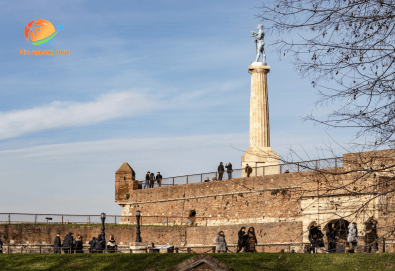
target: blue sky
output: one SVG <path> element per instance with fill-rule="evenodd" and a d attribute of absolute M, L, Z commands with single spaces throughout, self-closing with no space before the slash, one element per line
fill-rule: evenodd
<path fill-rule="evenodd" d="M 233 163 L 239 169 L 241 153 L 230 146 L 244 150 L 248 148 L 250 75 L 247 66 L 254 60 L 255 46 L 250 33 L 260 22 L 255 16 L 260 1 L 31 1 L 0 1 L 1 36 L 0 43 L 0 181 L 2 185 L 0 212 L 60 213 L 91 214 L 99 213 L 120 214 L 121 208 L 114 203 L 114 173 L 125 161 L 132 165 L 140 181 L 147 171 L 161 171 L 164 177 L 214 171 L 220 161 Z M 325 147 L 330 138 L 324 128 L 303 122 L 300 118 L 313 111 L 320 117 L 329 112 L 329 108 L 314 108 L 314 102 L 318 97 L 309 80 L 300 78 L 287 57 L 280 59 L 267 45 L 266 49 L 267 61 L 271 68 L 268 78 L 272 148 L 280 155 L 286 155 L 289 147 L 293 147 L 303 158 L 305 150 L 312 157 L 316 157 L 316 147 Z M 47 50 L 70 50 L 68 56 L 18 56 L 19 49 L 33 50 L 37 48 L 26 41 L 23 32 L 27 23 L 36 19 L 45 19 L 56 25 L 63 23 L 64 29 L 60 31 L 51 43 L 39 48 Z M 348 142 L 351 136 L 345 131 L 327 132 L 340 143 Z M 266 37 L 265 44 L 270 44 L 276 37 Z"/>

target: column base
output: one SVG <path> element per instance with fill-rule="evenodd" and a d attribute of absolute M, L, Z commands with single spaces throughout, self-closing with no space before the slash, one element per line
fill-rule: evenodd
<path fill-rule="evenodd" d="M 249 177 L 279 174 L 279 156 L 269 147 L 255 148 L 257 147 L 250 147 L 243 155 L 241 158 L 242 173 L 242 177 L 247 177 L 247 173 L 244 171 L 247 163 L 253 170 Z"/>

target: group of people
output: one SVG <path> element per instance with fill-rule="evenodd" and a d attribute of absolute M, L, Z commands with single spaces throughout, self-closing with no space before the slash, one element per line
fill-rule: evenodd
<path fill-rule="evenodd" d="M 145 188 L 153 188 L 156 180 L 157 182 L 159 187 L 161 187 L 162 175 L 158 171 L 156 177 L 155 174 L 148 171 L 146 175 L 146 181 L 144 187 Z"/>
<path fill-rule="evenodd" d="M 242 227 L 238 233 L 238 240 L 237 253 L 241 251 L 243 249 L 242 253 L 243 252 L 256 252 L 257 239 L 255 233 L 254 227 L 250 227 L 246 233 L 246 227 Z M 214 242 L 216 246 L 216 251 L 219 253 L 226 253 L 228 250 L 228 248 L 224 233 L 223 231 L 220 231 L 214 240 Z"/>
<path fill-rule="evenodd" d="M 77 239 L 73 240 L 73 233 L 69 232 L 65 237 L 62 244 L 60 237 L 60 233 L 58 233 L 54 240 L 54 253 L 61 253 L 61 249 L 65 254 L 74 253 L 83 253 L 83 240 L 81 235 L 77 235 Z M 89 243 L 90 247 L 89 249 L 89 253 L 103 253 L 107 247 L 107 252 L 111 253 L 115 253 L 117 249 L 117 245 L 113 235 L 110 236 L 110 239 L 106 245 L 100 233 L 98 236 L 93 238 Z"/>
<path fill-rule="evenodd" d="M 344 248 L 340 245 L 337 248 L 337 244 L 339 240 L 339 235 L 338 230 L 333 227 L 333 223 L 329 223 L 326 231 L 326 235 L 328 242 L 328 251 L 325 246 L 323 239 L 324 235 L 321 230 L 321 225 L 320 227 L 315 221 L 309 230 L 309 234 L 308 238 L 311 243 L 310 251 L 304 251 L 309 252 L 317 253 L 318 248 L 322 249 L 322 251 L 326 253 L 335 252 L 344 252 Z M 372 246 L 375 246 L 377 252 L 378 250 L 378 245 L 377 238 L 378 240 L 377 227 L 377 222 L 372 216 L 366 224 L 365 245 L 364 251 L 371 253 Z M 349 223 L 348 228 L 347 240 L 347 244 L 350 248 L 345 252 L 351 253 L 355 253 L 355 250 L 358 244 L 358 231 L 356 223 Z"/>

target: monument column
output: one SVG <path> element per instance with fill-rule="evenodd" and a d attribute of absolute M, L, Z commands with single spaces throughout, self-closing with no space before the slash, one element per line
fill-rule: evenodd
<path fill-rule="evenodd" d="M 249 68 L 249 72 L 251 75 L 251 86 L 250 109 L 250 144 L 249 149 L 245 152 L 241 158 L 242 170 L 242 177 L 246 177 L 248 175 L 245 171 L 246 164 L 253 168 L 253 170 L 250 176 L 259 176 L 279 173 L 279 163 L 278 156 L 270 147 L 270 136 L 269 113 L 267 77 L 271 67 L 261 62 L 253 62 Z"/>
<path fill-rule="evenodd" d="M 266 66 L 261 62 L 253 62 L 249 68 L 249 72 L 251 75 L 251 87 L 250 110 L 250 147 L 256 146 L 260 148 L 263 147 L 270 147 L 270 137 L 269 114 L 268 98 L 267 79 L 267 75 L 270 70 L 270 66 Z"/>

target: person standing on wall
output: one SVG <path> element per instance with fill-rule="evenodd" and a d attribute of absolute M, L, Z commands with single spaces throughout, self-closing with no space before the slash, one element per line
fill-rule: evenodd
<path fill-rule="evenodd" d="M 227 246 L 226 239 L 225 241 L 225 236 L 223 231 L 220 231 L 214 240 L 214 242 L 216 245 L 216 251 L 219 253 L 226 253 L 228 249 Z"/>
<path fill-rule="evenodd" d="M 151 187 L 150 186 L 150 172 L 148 171 L 145 178 L 146 181 L 144 185 L 144 189 L 147 188 Z"/>
<path fill-rule="evenodd" d="M 246 231 L 246 227 L 243 227 L 239 230 L 238 235 L 238 247 L 236 253 L 240 252 L 241 250 L 242 248 L 244 253 L 245 251 L 246 253 L 246 236 L 247 238 Z"/>
<path fill-rule="evenodd" d="M 247 177 L 250 177 L 250 173 L 251 174 L 253 170 L 252 169 L 249 165 L 250 164 L 246 164 L 245 171 L 245 172 L 247 175 Z"/>
<path fill-rule="evenodd" d="M 61 252 L 61 248 L 62 244 L 60 238 L 60 234 L 58 231 L 57 235 L 54 240 L 54 253 L 56 254 L 60 254 Z"/>
<path fill-rule="evenodd" d="M 74 245 L 75 253 L 83 253 L 83 241 L 81 236 L 79 234 L 75 240 Z"/>
<path fill-rule="evenodd" d="M 230 162 L 224 167 L 226 167 L 228 175 L 228 179 L 232 179 L 232 172 L 233 172 L 232 168 L 232 164 Z"/>
<path fill-rule="evenodd" d="M 255 231 L 253 227 L 250 227 L 247 233 L 246 240 L 246 244 L 247 250 L 245 251 L 250 252 L 256 252 L 255 246 L 257 245 L 257 237 L 256 239 Z"/>
<path fill-rule="evenodd" d="M 153 172 L 151 174 L 150 172 L 149 180 L 150 178 L 149 183 L 150 181 L 149 186 L 151 188 L 155 187 L 154 186 L 155 180 L 155 176 Z"/>
<path fill-rule="evenodd" d="M 157 172 L 156 180 L 159 186 L 160 187 L 161 187 L 162 175 L 161 176 L 160 172 Z"/>
<path fill-rule="evenodd" d="M 220 165 L 218 167 L 218 173 L 219 175 L 218 180 L 222 180 L 223 174 L 224 174 L 224 170 L 225 170 L 222 162 L 220 162 Z"/>

